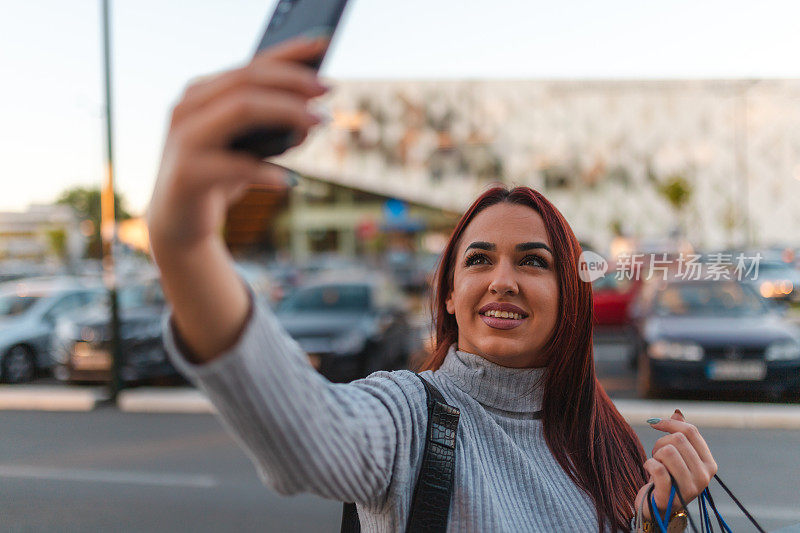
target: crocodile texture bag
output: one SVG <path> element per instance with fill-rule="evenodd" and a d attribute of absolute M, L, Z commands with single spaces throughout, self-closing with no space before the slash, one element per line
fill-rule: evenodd
<path fill-rule="evenodd" d="M 460 413 L 458 409 L 446 403 L 438 389 L 416 373 L 424 385 L 427 399 L 428 419 L 420 473 L 416 483 L 406 530 L 407 533 L 442 533 L 446 531 L 455 470 L 456 436 Z M 355 503 L 343 503 L 341 533 L 360 533 L 360 527 Z"/>

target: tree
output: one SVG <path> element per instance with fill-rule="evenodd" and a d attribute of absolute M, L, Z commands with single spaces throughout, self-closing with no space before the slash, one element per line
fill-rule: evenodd
<path fill-rule="evenodd" d="M 62 228 L 48 230 L 46 234 L 50 250 L 63 262 L 67 262 L 67 232 Z"/>
<path fill-rule="evenodd" d="M 676 174 L 668 177 L 664 182 L 659 184 L 658 190 L 677 213 L 682 213 L 685 207 L 689 204 L 693 190 L 691 185 L 684 175 Z"/>
<path fill-rule="evenodd" d="M 681 174 L 674 174 L 669 176 L 662 182 L 658 184 L 657 189 L 662 196 L 669 204 L 677 215 L 679 220 L 679 228 L 681 232 L 685 231 L 686 227 L 685 219 L 687 215 L 686 210 L 690 204 L 694 190 L 692 185 L 686 177 Z"/>
<path fill-rule="evenodd" d="M 92 231 L 86 253 L 86 257 L 98 259 L 102 258 L 102 241 L 100 233 L 101 221 L 101 191 L 99 187 L 75 187 L 62 192 L 56 202 L 57 204 L 68 205 L 74 209 L 80 218 L 91 222 Z M 125 206 L 125 199 L 120 195 L 116 193 L 114 199 L 116 219 L 120 221 L 132 218 Z"/>

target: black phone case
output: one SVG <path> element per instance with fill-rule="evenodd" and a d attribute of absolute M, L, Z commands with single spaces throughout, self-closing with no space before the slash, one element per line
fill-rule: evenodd
<path fill-rule="evenodd" d="M 255 53 L 259 52 L 278 43 L 300 36 L 306 36 L 312 38 L 326 36 L 332 38 L 348 0 L 280 0 L 275 9 Z M 262 127 L 253 129 L 235 137 L 230 144 L 231 150 L 247 152 L 261 159 L 283 153 L 295 143 L 295 132 L 289 128 Z M 311 67 L 318 71 L 325 56 L 324 52 L 317 60 L 309 63 Z"/>

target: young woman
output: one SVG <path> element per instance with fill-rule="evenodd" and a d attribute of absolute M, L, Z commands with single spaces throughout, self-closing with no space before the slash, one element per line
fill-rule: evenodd
<path fill-rule="evenodd" d="M 658 508 L 666 509 L 673 477 L 686 501 L 698 496 L 716 471 L 716 464 L 700 433 L 678 413 L 652 426 L 668 434 L 657 441 L 650 460 L 595 378 L 592 355 L 591 286 L 578 278 L 579 244 L 565 219 L 546 199 L 532 189 L 496 187 L 480 196 L 458 223 L 445 250 L 435 286 L 436 344 L 422 375 L 441 391 L 448 403 L 460 408 L 455 479 L 449 517 L 451 531 L 584 531 L 627 530 L 635 508 L 652 483 Z M 357 502 L 362 530 L 394 532 L 405 528 L 424 443 L 427 419 L 426 396 L 421 382 L 409 371 L 379 372 L 350 384 L 331 384 L 314 371 L 298 344 L 282 329 L 269 309 L 257 304 L 236 274 L 218 230 L 228 205 L 251 183 L 285 189 L 284 175 L 277 167 L 225 149 L 232 135 L 255 124 L 293 127 L 300 143 L 317 119 L 307 109 L 308 100 L 326 92 L 312 71 L 299 64 L 321 52 L 324 41 L 294 41 L 266 52 L 246 66 L 190 86 L 174 112 L 149 213 L 150 239 L 173 314 L 165 324 L 165 341 L 174 364 L 211 397 L 221 417 L 247 451 L 266 484 L 284 494 L 306 491 L 330 498 Z"/>

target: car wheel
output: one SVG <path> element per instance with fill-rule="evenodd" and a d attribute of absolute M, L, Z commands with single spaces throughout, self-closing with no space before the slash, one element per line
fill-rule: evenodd
<path fill-rule="evenodd" d="M 644 351 L 638 353 L 637 362 L 637 378 L 636 382 L 637 386 L 637 392 L 640 398 L 658 398 L 663 396 L 663 392 L 653 384 L 652 379 L 650 362 Z"/>
<path fill-rule="evenodd" d="M 2 379 L 7 383 L 22 383 L 31 381 L 35 376 L 36 370 L 34 353 L 30 348 L 24 345 L 17 345 L 12 347 L 4 354 L 2 362 Z"/>

